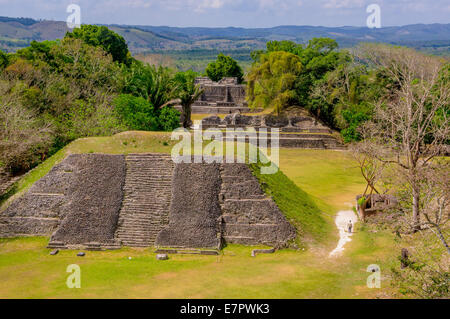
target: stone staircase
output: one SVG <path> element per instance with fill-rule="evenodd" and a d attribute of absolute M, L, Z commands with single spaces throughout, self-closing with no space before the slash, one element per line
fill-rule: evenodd
<path fill-rule="evenodd" d="M 170 155 L 160 154 L 133 154 L 126 157 L 127 168 L 124 192 L 124 198 L 115 237 L 123 246 L 138 247 L 146 247 L 153 246 L 158 234 L 164 226 L 168 224 L 169 220 L 169 211 L 172 194 L 172 177 L 174 168 L 174 164 Z"/>

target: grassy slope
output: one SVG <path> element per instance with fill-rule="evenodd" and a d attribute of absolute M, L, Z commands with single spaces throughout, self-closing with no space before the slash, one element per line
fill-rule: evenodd
<path fill-rule="evenodd" d="M 76 257 L 76 252 L 64 251 L 56 256 L 49 256 L 46 247 L 49 238 L 33 238 L 0 240 L 0 298 L 169 298 L 354 298 L 379 296 L 391 291 L 387 288 L 376 290 L 368 289 L 365 285 L 368 274 L 366 270 L 368 265 L 376 263 L 386 270 L 392 259 L 392 235 L 384 232 L 372 233 L 359 229 L 341 258 L 329 259 L 327 254 L 336 246 L 337 238 L 333 217 L 337 210 L 347 207 L 345 203 L 351 201 L 363 185 L 356 169 L 346 152 L 280 149 L 281 169 L 298 187 L 287 185 L 290 190 L 285 193 L 272 193 L 275 199 L 284 206 L 288 216 L 295 219 L 298 208 L 294 201 L 305 203 L 310 213 L 322 213 L 299 221 L 305 230 L 320 241 L 310 241 L 307 249 L 298 251 L 284 250 L 272 255 L 264 255 L 253 258 L 249 256 L 252 248 L 233 245 L 228 246 L 220 257 L 196 256 L 173 256 L 169 262 L 157 262 L 153 253 L 149 250 L 127 248 L 111 252 L 88 252 L 85 258 Z M 19 189 L 23 192 L 35 181 L 46 174 L 54 164 L 70 153 L 111 153 L 170 152 L 170 136 L 164 133 L 135 133 L 131 132 L 108 138 L 92 138 L 79 140 L 71 144 L 26 176 L 19 184 Z M 73 263 L 80 264 L 82 271 L 82 289 L 69 289 L 64 285 L 67 278 L 66 267 Z M 283 173 L 269 177 L 263 177 L 272 190 L 289 182 Z"/>
<path fill-rule="evenodd" d="M 260 170 L 261 166 L 253 163 L 251 167 L 253 173 L 259 180 L 265 192 L 272 197 L 282 211 L 291 223 L 297 227 L 301 238 L 307 237 L 311 237 L 315 240 L 324 240 L 331 231 L 330 226 L 325 220 L 320 209 L 310 196 L 289 179 L 281 170 L 275 174 L 263 175 Z"/>

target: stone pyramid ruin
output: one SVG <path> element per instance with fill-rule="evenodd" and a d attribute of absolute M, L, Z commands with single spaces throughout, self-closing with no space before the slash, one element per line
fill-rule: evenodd
<path fill-rule="evenodd" d="M 182 248 L 197 248 L 220 249 L 226 242 L 248 245 L 268 245 L 274 247 L 284 247 L 296 237 L 296 230 L 287 220 L 274 201 L 262 191 L 259 182 L 246 164 L 175 164 L 169 155 L 159 154 L 106 155 L 96 154 L 69 155 L 64 161 L 57 165 L 44 177 L 33 185 L 27 193 L 13 202 L 5 211 L 0 213 L 0 237 L 37 236 L 50 236 L 49 248 L 84 248 L 94 250 L 119 248 L 123 246 L 137 247 Z"/>

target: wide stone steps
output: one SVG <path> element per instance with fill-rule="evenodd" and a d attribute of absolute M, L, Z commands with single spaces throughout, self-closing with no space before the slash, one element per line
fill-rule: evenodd
<path fill-rule="evenodd" d="M 131 231 L 132 232 L 147 232 L 156 228 L 160 227 L 159 223 L 160 222 L 156 223 L 134 222 L 136 223 L 126 223 L 125 225 L 121 225 L 121 230 L 116 232 L 119 233 L 127 233 Z"/>
<path fill-rule="evenodd" d="M 159 210 L 164 208 L 163 206 L 141 205 L 143 206 L 136 205 L 128 205 L 124 211 L 125 214 L 129 212 L 133 213 L 131 214 L 141 213 L 146 215 L 148 210 L 150 209 L 153 210 Z M 141 199 L 143 201 L 147 199 Z"/>
<path fill-rule="evenodd" d="M 168 221 L 168 217 L 172 191 L 172 179 L 174 164 L 170 156 L 162 154 L 133 154 L 127 156 L 126 160 L 127 164 L 127 172 L 124 190 L 125 193 L 116 234 L 117 240 L 121 241 L 122 245 L 134 247 L 146 247 L 153 246 L 157 236 L 160 231 Z"/>
<path fill-rule="evenodd" d="M 137 222 L 133 224 L 134 223 L 128 223 L 124 225 L 121 225 L 121 229 L 117 231 L 117 233 L 134 232 L 150 232 L 154 229 L 159 227 L 160 225 L 159 220 L 158 223 L 152 223 L 154 224 L 149 223 L 145 223 Z M 142 226 L 140 227 L 137 226 Z"/>

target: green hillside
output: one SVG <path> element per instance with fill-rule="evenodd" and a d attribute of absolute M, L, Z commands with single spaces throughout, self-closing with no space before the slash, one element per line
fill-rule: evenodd
<path fill-rule="evenodd" d="M 446 56 L 450 55 L 450 24 L 439 24 L 423 25 L 419 24 L 397 27 L 389 27 L 378 29 L 370 29 L 363 27 L 340 27 L 282 26 L 271 28 L 252 29 L 238 28 L 186 28 L 143 26 L 109 25 L 108 27 L 123 36 L 127 41 L 130 51 L 134 54 L 166 52 L 176 59 L 185 64 L 194 59 L 191 52 L 204 51 L 218 52 L 225 51 L 238 57 L 239 61 L 245 62 L 249 60 L 251 51 L 265 48 L 266 41 L 277 40 L 290 40 L 299 43 L 306 43 L 314 37 L 328 37 L 336 40 L 341 47 L 351 47 L 361 42 L 381 42 L 408 46 L 431 53 Z M 65 22 L 51 21 L 37 21 L 32 19 L 0 17 L 0 49 L 9 52 L 13 52 L 28 45 L 33 40 L 39 41 L 59 39 L 63 37 L 68 30 Z M 246 51 L 246 57 L 239 60 L 239 52 Z M 178 51 L 176 54 L 168 51 Z"/>

